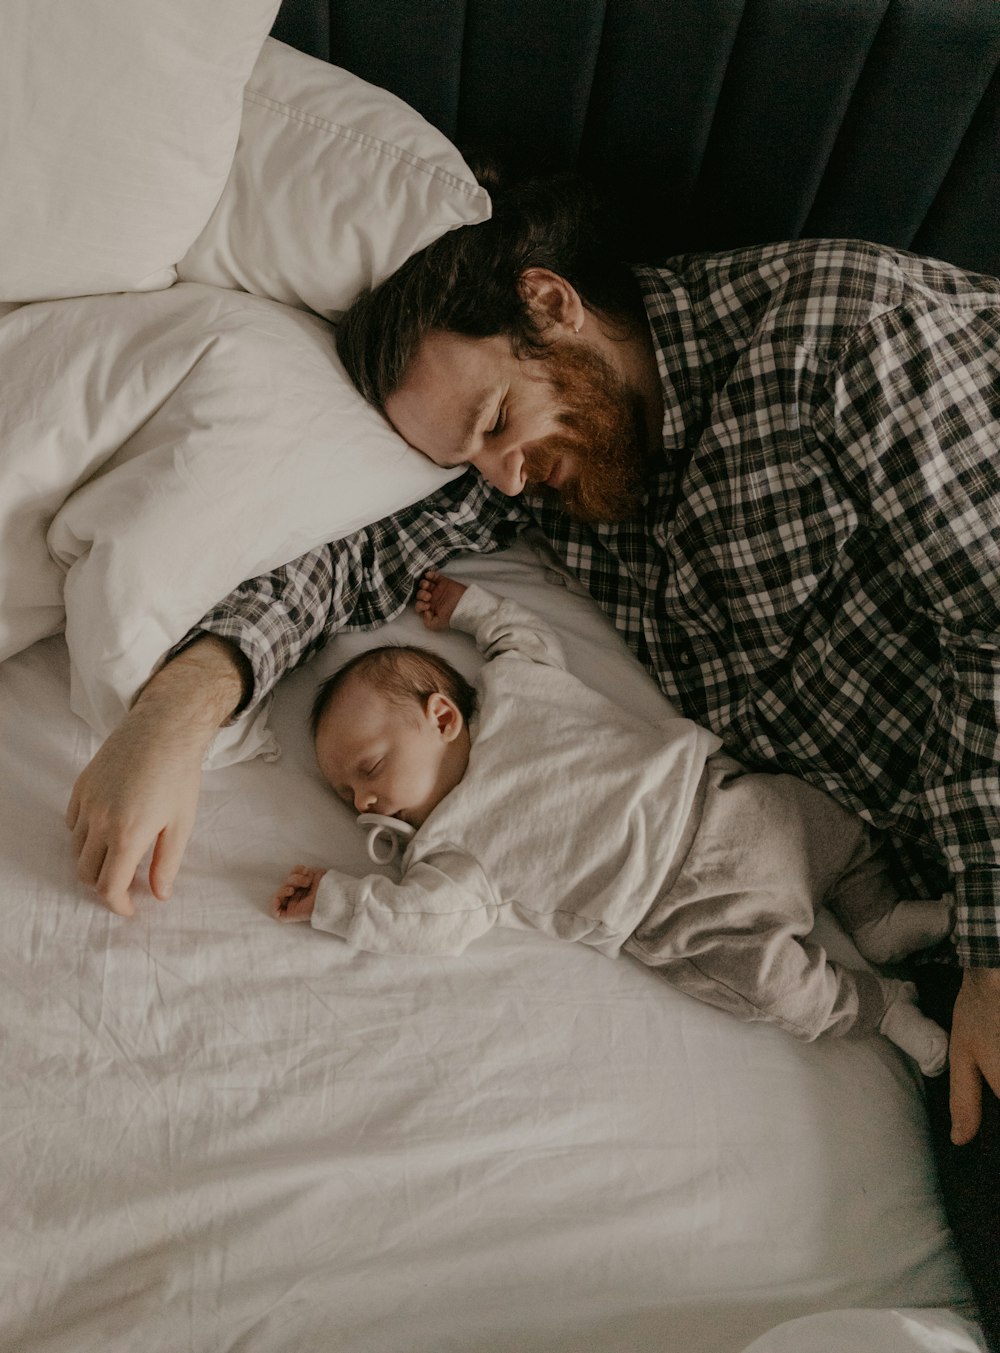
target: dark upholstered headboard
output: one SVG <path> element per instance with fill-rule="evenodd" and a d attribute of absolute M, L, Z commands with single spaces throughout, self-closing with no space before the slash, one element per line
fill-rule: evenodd
<path fill-rule="evenodd" d="M 526 147 L 559 165 L 578 166 L 608 189 L 619 209 L 624 255 L 651 261 L 685 249 L 720 248 L 801 236 L 856 236 L 932 255 L 978 270 L 1000 274 L 1000 0 L 284 0 L 273 35 L 396 92 L 461 146 Z"/>

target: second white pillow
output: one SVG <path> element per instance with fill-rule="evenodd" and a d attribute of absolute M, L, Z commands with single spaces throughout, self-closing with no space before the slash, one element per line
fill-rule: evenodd
<path fill-rule="evenodd" d="M 377 284 L 415 253 L 452 228 L 489 219 L 490 200 L 450 141 L 404 102 L 350 73 L 268 38 L 248 84 L 237 151 L 230 176 L 214 214 L 178 266 L 179 279 L 236 288 L 337 319 L 363 288 Z"/>
<path fill-rule="evenodd" d="M 66 390 L 65 424 L 70 393 L 77 401 L 74 454 L 64 457 L 66 471 L 89 474 L 56 512 L 48 533 L 48 549 L 66 572 L 64 595 L 74 709 L 102 736 L 114 728 L 163 655 L 212 605 L 243 581 L 419 500 L 454 476 L 410 448 L 352 387 L 337 359 L 331 326 L 315 316 L 232 290 L 182 283 L 162 293 L 72 302 L 80 311 L 75 340 L 83 349 Z M 109 360 L 113 387 L 97 409 L 115 420 L 113 440 L 122 438 L 131 408 L 138 414 L 133 431 L 112 455 L 80 465 L 86 447 L 110 438 L 86 423 L 94 407 L 93 391 L 109 385 Z M 239 759 L 263 748 L 259 735 L 252 743 L 215 747 L 216 758 Z"/>

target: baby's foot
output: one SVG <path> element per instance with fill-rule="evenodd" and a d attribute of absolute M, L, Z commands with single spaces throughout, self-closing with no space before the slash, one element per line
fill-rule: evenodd
<path fill-rule="evenodd" d="M 860 954 L 873 963 L 884 964 L 898 961 L 910 954 L 938 943 L 950 934 L 954 921 L 953 900 L 949 894 L 939 900 L 905 900 L 900 902 L 887 914 L 855 931 L 852 937 Z"/>
<path fill-rule="evenodd" d="M 887 1008 L 879 1026 L 881 1033 L 915 1060 L 925 1076 L 934 1077 L 943 1073 L 947 1062 L 948 1040 L 946 1032 L 921 1012 L 916 1004 L 916 986 L 910 982 L 900 982 L 895 996 Z"/>

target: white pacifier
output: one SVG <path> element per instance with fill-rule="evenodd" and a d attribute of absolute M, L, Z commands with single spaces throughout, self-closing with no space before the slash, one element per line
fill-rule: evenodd
<path fill-rule="evenodd" d="M 366 813 L 358 816 L 357 821 L 360 827 L 369 829 L 367 840 L 367 850 L 370 858 L 375 864 L 384 865 L 392 862 L 401 854 L 416 829 L 401 819 L 374 813 Z"/>

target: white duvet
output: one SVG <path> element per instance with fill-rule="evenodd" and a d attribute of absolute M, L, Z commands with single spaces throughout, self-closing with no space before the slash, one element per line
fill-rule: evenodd
<path fill-rule="evenodd" d="M 0 842 L 4 946 L 0 947 L 0 1272 L 0 1348 L 26 1353 L 287 1353 L 734 1353 L 816 1349 L 872 1353 L 871 1330 L 895 1329 L 893 1353 L 968 1353 L 979 1346 L 935 1184 L 918 1079 L 902 1055 L 881 1039 L 801 1045 L 772 1028 L 745 1026 L 672 990 L 643 968 L 533 935 L 497 932 L 452 961 L 354 954 L 338 941 L 269 920 L 267 896 L 295 861 L 367 869 L 362 834 L 317 777 L 303 724 L 315 681 L 369 638 L 344 638 L 280 687 L 271 719 L 284 755 L 209 772 L 183 873 L 169 905 L 143 894 L 133 922 L 110 916 L 75 884 L 61 819 L 70 783 L 98 745 L 96 735 L 68 708 L 70 665 L 63 637 L 42 640 L 0 666 Z M 573 669 L 641 711 L 661 698 L 591 604 L 525 547 L 454 568 L 543 611 L 560 631 Z M 790 1322 L 823 1313 L 827 1324 L 814 1342 L 777 1342 Z M 449 634 L 433 641 L 468 671 L 477 660 L 466 638 Z M 390 637 L 428 641 L 409 613 L 389 629 Z M 820 923 L 836 953 L 850 949 L 825 916 Z"/>

